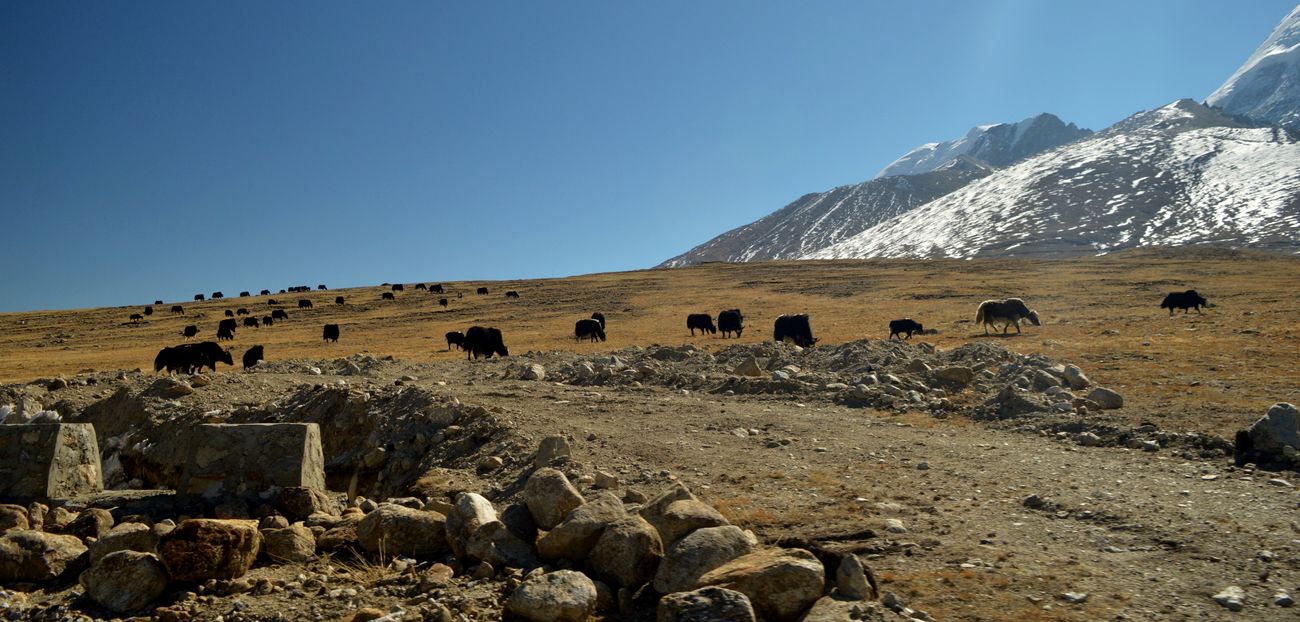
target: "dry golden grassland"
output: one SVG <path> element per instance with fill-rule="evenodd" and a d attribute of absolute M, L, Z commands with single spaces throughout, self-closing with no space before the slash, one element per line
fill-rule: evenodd
<path fill-rule="evenodd" d="M 1080 365 L 1093 379 L 1125 394 L 1127 416 L 1167 428 L 1229 433 L 1259 416 L 1272 402 L 1300 400 L 1297 294 L 1300 290 L 1300 259 L 1288 256 L 1200 249 L 1139 251 L 1093 258 L 906 261 L 886 260 L 712 264 L 682 269 L 599 274 L 545 280 L 448 283 L 450 307 L 440 308 L 437 295 L 409 287 L 393 301 L 380 301 L 381 286 L 275 296 L 292 318 L 269 328 L 240 328 L 230 347 L 236 358 L 250 345 L 264 344 L 268 359 L 333 358 L 360 352 L 417 360 L 463 357 L 461 352 L 447 352 L 443 333 L 479 324 L 500 327 L 513 354 L 534 350 L 608 351 L 634 345 L 693 343 L 704 348 L 722 348 L 735 340 L 688 335 L 685 315 L 740 307 L 748 326 L 741 343 L 770 339 L 773 318 L 783 313 L 809 313 L 821 346 L 862 338 L 884 339 L 889 320 L 909 316 L 940 332 L 919 338 L 945 349 L 988 339 L 1020 352 L 1038 352 Z M 169 314 L 170 301 L 137 326 L 126 319 L 140 307 L 0 314 L 0 383 L 94 370 L 150 368 L 159 348 L 186 341 L 179 334 L 187 323 L 200 326 L 199 339 L 212 340 L 224 310 L 248 306 L 258 318 L 270 314 L 266 296 L 184 304 L 184 316 Z M 975 308 L 984 298 L 1021 297 L 1042 316 L 1044 325 L 1012 337 L 987 336 L 973 322 Z M 1165 293 L 1195 288 L 1217 306 L 1201 314 L 1170 316 L 1158 306 Z M 601 310 L 608 319 L 607 343 L 575 343 L 573 322 Z M 324 323 L 340 323 L 343 337 L 337 344 L 321 341 Z M 296 309 L 300 297 L 314 301 L 313 310 Z M 510 288 L 521 292 L 518 301 L 503 297 Z M 474 295 L 479 285 L 491 288 L 490 296 Z M 337 294 L 348 298 L 345 306 L 334 305 Z"/>

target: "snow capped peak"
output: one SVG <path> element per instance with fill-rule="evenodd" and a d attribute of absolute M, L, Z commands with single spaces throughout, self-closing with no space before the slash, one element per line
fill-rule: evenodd
<path fill-rule="evenodd" d="M 878 174 L 876 178 L 900 175 L 912 175 L 937 170 L 956 158 L 965 156 L 980 159 L 994 166 L 1005 166 L 1040 152 L 1092 134 L 1090 130 L 1081 130 L 1073 124 L 1066 124 L 1054 115 L 1043 113 L 1013 124 L 1005 123 L 979 125 L 972 128 L 960 139 L 939 143 L 926 143 L 912 150 L 889 165 Z"/>
<path fill-rule="evenodd" d="M 1296 129 L 1300 127 L 1300 5 L 1287 15 L 1264 42 L 1230 78 L 1205 100 L 1205 104 L 1254 121 Z"/>

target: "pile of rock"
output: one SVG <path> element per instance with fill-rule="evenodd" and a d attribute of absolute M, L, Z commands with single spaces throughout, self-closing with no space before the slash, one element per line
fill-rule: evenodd
<path fill-rule="evenodd" d="M 1266 414 L 1254 423 L 1250 428 L 1238 431 L 1235 440 L 1235 459 L 1239 466 L 1252 463 L 1262 467 L 1273 469 L 1300 469 L 1300 409 L 1289 403 L 1278 403 L 1270 407 Z"/>

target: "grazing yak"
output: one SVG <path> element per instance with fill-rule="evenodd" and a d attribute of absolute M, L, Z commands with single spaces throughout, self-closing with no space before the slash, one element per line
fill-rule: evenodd
<path fill-rule="evenodd" d="M 443 307 L 447 307 L 449 303 L 448 299 L 446 298 L 440 298 L 438 302 L 439 305 Z"/>
<path fill-rule="evenodd" d="M 224 294 L 220 291 L 216 291 L 211 294 L 211 299 L 215 300 L 224 298 Z"/>
<path fill-rule="evenodd" d="M 131 323 L 138 323 L 144 319 L 144 316 L 138 313 L 130 314 L 129 319 Z"/>
<path fill-rule="evenodd" d="M 325 291 L 329 288 L 324 284 L 318 284 L 317 289 L 320 291 Z"/>
<path fill-rule="evenodd" d="M 447 351 L 451 351 L 453 344 L 461 350 L 465 350 L 465 335 L 458 331 L 446 332 L 445 336 L 447 343 Z"/>
<path fill-rule="evenodd" d="M 391 287 L 391 291 L 396 292 L 400 291 L 404 291 L 404 285 L 400 284 L 393 284 Z"/>
<path fill-rule="evenodd" d="M 428 291 L 432 293 L 444 293 L 444 289 L 442 284 L 436 284 L 429 286 Z"/>
<path fill-rule="evenodd" d="M 1201 296 L 1194 290 L 1188 290 L 1184 292 L 1173 292 L 1168 294 L 1164 299 L 1160 308 L 1167 308 L 1171 316 L 1175 314 L 1175 309 L 1182 309 L 1186 315 L 1191 308 L 1197 310 L 1198 314 L 1201 314 L 1201 307 L 1212 307 L 1205 298 Z"/>
<path fill-rule="evenodd" d="M 576 322 L 575 327 L 575 338 L 578 342 L 584 339 L 590 339 L 593 343 L 598 339 L 603 343 L 606 339 L 605 333 L 603 327 L 599 321 L 594 319 L 581 319 Z"/>
<path fill-rule="evenodd" d="M 248 309 L 246 308 L 238 308 L 236 311 L 236 315 L 249 315 L 250 313 Z"/>
<path fill-rule="evenodd" d="M 813 336 L 809 316 L 805 313 L 795 315 L 782 315 L 776 318 L 774 324 L 774 340 L 778 342 L 790 341 L 796 345 L 806 348 L 813 345 L 818 341 Z"/>
<path fill-rule="evenodd" d="M 270 295 L 270 290 L 266 289 L 264 289 L 260 291 L 259 295 L 266 296 L 266 295 Z"/>
<path fill-rule="evenodd" d="M 337 305 L 341 305 L 345 304 L 345 298 L 342 296 L 337 296 L 335 300 L 335 304 Z"/>
<path fill-rule="evenodd" d="M 253 327 L 255 328 L 260 326 L 259 318 L 253 317 L 247 317 L 243 319 L 243 325 L 246 327 Z"/>
<path fill-rule="evenodd" d="M 184 314 L 184 309 L 182 305 L 173 305 L 170 310 L 172 314 Z"/>
<path fill-rule="evenodd" d="M 269 306 L 273 306 L 278 305 L 281 303 L 277 300 L 272 298 L 267 300 L 267 305 Z"/>
<path fill-rule="evenodd" d="M 274 323 L 274 318 L 271 316 L 266 316 L 262 318 L 261 322 L 263 326 L 272 326 Z"/>
<path fill-rule="evenodd" d="M 395 300 L 395 295 L 391 292 L 383 292 L 380 299 L 387 300 Z"/>
<path fill-rule="evenodd" d="M 196 294 L 193 299 L 196 301 L 204 301 L 206 297 L 202 294 Z"/>
<path fill-rule="evenodd" d="M 336 324 L 325 324 L 323 330 L 323 337 L 326 342 L 337 342 L 339 338 L 340 334 L 339 326 Z"/>
<path fill-rule="evenodd" d="M 687 325 L 693 337 L 696 329 L 700 330 L 702 334 L 716 334 L 717 331 L 711 316 L 707 314 L 689 314 L 687 320 Z"/>
<path fill-rule="evenodd" d="M 312 302 L 306 299 L 302 299 L 298 301 L 298 308 L 312 308 L 313 306 Z"/>
<path fill-rule="evenodd" d="M 924 334 L 924 330 L 922 324 L 914 321 L 909 318 L 894 320 L 889 322 L 890 335 L 888 339 L 892 339 L 896 336 L 903 340 L 903 333 L 906 333 L 906 339 L 910 339 L 914 333 L 919 333 Z"/>
<path fill-rule="evenodd" d="M 196 344 L 184 344 L 176 346 L 163 348 L 156 357 L 154 363 L 154 371 L 157 372 L 165 368 L 168 374 L 176 372 L 183 373 L 195 373 L 201 371 L 203 367 L 210 367 L 215 373 L 217 363 L 222 362 L 233 366 L 233 356 L 216 343 L 212 342 L 204 342 Z"/>
<path fill-rule="evenodd" d="M 520 297 L 518 292 L 514 290 L 510 290 L 505 293 L 505 297 L 508 298 L 518 299 Z"/>
<path fill-rule="evenodd" d="M 234 330 L 228 327 L 219 327 L 217 333 L 217 337 L 219 341 L 224 340 L 234 340 Z"/>
<path fill-rule="evenodd" d="M 282 309 L 275 309 L 272 312 L 271 318 L 279 320 L 288 320 L 289 317 L 286 311 Z"/>
<path fill-rule="evenodd" d="M 597 320 L 600 324 L 603 331 L 606 324 L 605 316 L 600 312 L 595 312 L 591 314 L 591 319 Z"/>
<path fill-rule="evenodd" d="M 489 293 L 489 289 L 486 287 L 480 287 L 475 291 L 479 295 L 486 295 Z"/>
<path fill-rule="evenodd" d="M 1020 320 L 1026 319 L 1035 326 L 1041 326 L 1039 315 L 1034 311 L 1029 309 L 1020 298 L 1010 298 L 1003 300 L 987 300 L 981 303 L 978 308 L 975 322 L 984 326 L 985 334 L 988 334 L 988 326 L 1002 322 L 1002 334 L 1007 333 L 1011 324 L 1017 328 L 1017 334 L 1021 333 Z"/>
<path fill-rule="evenodd" d="M 165 303 L 161 300 L 155 300 L 153 304 L 156 305 L 162 305 Z"/>
<path fill-rule="evenodd" d="M 494 354 L 504 357 L 508 356 L 508 350 L 504 344 L 501 331 L 495 328 L 489 327 L 473 326 L 465 333 L 464 346 L 468 353 L 467 357 L 476 359 L 482 356 L 489 358 Z"/>
<path fill-rule="evenodd" d="M 154 310 L 152 306 L 146 306 L 143 310 L 143 314 L 146 316 L 152 316 L 154 312 Z"/>
<path fill-rule="evenodd" d="M 427 285 L 423 283 L 419 283 L 414 286 L 415 291 L 416 290 L 427 290 Z"/>
<path fill-rule="evenodd" d="M 237 328 L 237 324 L 236 319 L 230 318 L 228 319 L 223 319 L 219 324 L 219 329 L 228 329 L 233 332 Z"/>
<path fill-rule="evenodd" d="M 743 329 L 743 315 L 739 309 L 723 310 L 718 317 L 718 329 L 721 331 L 724 338 L 728 337 L 730 333 L 734 333 L 737 338 L 741 336 Z"/>
<path fill-rule="evenodd" d="M 250 292 L 248 291 L 242 291 L 239 293 L 239 297 L 247 297 L 251 296 Z"/>
<path fill-rule="evenodd" d="M 256 365 L 260 362 L 264 360 L 264 349 L 262 345 L 255 345 L 250 348 L 243 354 L 242 359 L 243 369 L 246 370 Z"/>
<path fill-rule="evenodd" d="M 196 325 L 189 325 L 184 328 L 182 332 L 182 336 L 186 338 L 191 338 L 197 335 L 199 331 Z"/>
<path fill-rule="evenodd" d="M 225 317 L 232 318 L 234 317 L 234 313 L 232 310 L 226 309 L 224 312 Z"/>

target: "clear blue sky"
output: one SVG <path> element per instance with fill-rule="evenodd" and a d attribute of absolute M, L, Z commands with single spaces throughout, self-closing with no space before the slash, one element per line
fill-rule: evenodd
<path fill-rule="evenodd" d="M 0 1 L 0 311 L 133 304 L 189 298 L 195 292 L 254 290 L 323 282 L 336 287 L 394 281 L 525 278 L 649 267 L 732 227 L 754 220 L 807 192 L 868 179 L 887 163 L 919 143 L 956 138 L 975 124 L 1017 120 L 1046 110 L 1093 130 L 1181 97 L 1204 98 L 1227 78 L 1295 4 L 1290 1 L 1126 0 L 706 2 L 90 2 Z"/>

